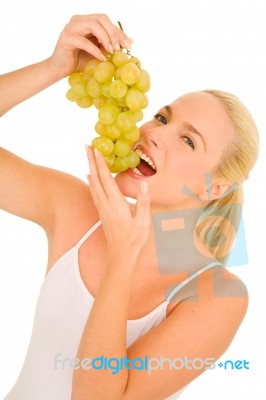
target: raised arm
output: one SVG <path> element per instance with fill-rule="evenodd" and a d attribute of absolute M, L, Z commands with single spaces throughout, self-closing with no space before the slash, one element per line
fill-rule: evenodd
<path fill-rule="evenodd" d="M 51 57 L 41 62 L 1 76 L 0 81 L 0 114 L 2 115 L 17 104 L 34 95 L 60 79 L 67 76 L 72 72 L 80 70 L 89 59 L 95 57 L 99 59 L 104 59 L 101 46 L 110 51 L 130 45 L 130 39 L 119 28 L 114 25 L 106 15 L 98 14 L 94 15 L 73 17 L 65 27 L 60 36 L 54 51 Z M 56 211 L 68 206 L 73 205 L 73 194 L 78 192 L 72 188 L 79 186 L 83 192 L 84 187 L 78 179 L 56 171 L 29 163 L 0 147 L 0 209 L 33 221 L 42 226 L 46 231 L 50 230 Z"/>
<path fill-rule="evenodd" d="M 80 16 L 73 16 L 70 21 L 65 27 L 60 36 L 52 56 L 40 62 L 0 76 L 0 117 L 15 106 L 53 84 L 71 73 L 82 69 L 86 61 L 94 57 L 102 60 L 106 60 L 100 48 L 100 43 L 106 50 L 110 52 L 121 47 L 129 47 L 131 42 L 124 32 L 114 25 L 106 15 L 100 14 Z"/>
<path fill-rule="evenodd" d="M 46 59 L 46 60 L 6 74 L 0 75 L 0 90 L 1 94 L 0 101 L 0 116 L 2 116 L 12 108 L 18 104 L 31 97 L 59 80 L 59 79 L 52 67 L 51 63 L 51 59 Z"/>

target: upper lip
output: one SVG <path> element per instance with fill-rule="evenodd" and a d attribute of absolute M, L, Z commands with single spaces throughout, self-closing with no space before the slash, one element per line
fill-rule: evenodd
<path fill-rule="evenodd" d="M 146 155 L 150 158 L 153 163 L 155 167 L 156 172 L 157 171 L 157 167 L 155 162 L 149 151 L 143 146 L 143 145 L 139 144 L 135 147 L 135 150 L 139 149 Z"/>

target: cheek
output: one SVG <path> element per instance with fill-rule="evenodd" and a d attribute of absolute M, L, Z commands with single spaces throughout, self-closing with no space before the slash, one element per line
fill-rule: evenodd
<path fill-rule="evenodd" d="M 200 190 L 205 184 L 207 177 L 209 177 L 210 173 L 208 173 L 208 170 L 202 161 L 195 157 L 182 157 L 180 155 L 169 161 L 166 169 L 170 172 L 167 174 L 165 172 L 165 179 L 167 175 L 168 175 L 167 182 L 169 186 L 171 181 L 175 181 L 175 186 L 181 188 L 185 186 L 190 188 L 192 191 L 196 192 Z"/>
<path fill-rule="evenodd" d="M 170 159 L 169 160 L 167 168 L 169 171 L 173 171 L 177 176 L 185 176 L 192 179 L 196 177 L 198 177 L 202 175 L 206 169 L 206 167 L 202 161 L 197 157 L 188 154 L 182 155 L 184 154 L 179 154 L 174 157 Z"/>

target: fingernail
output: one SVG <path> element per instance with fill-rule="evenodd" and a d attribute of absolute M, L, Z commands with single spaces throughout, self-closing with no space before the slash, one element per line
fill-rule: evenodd
<path fill-rule="evenodd" d="M 94 153 L 97 160 L 98 159 L 99 153 L 98 149 L 95 147 L 94 149 Z"/>
<path fill-rule="evenodd" d="M 108 51 L 113 54 L 114 52 L 113 46 L 112 46 L 110 42 L 108 45 Z"/>
<path fill-rule="evenodd" d="M 103 61 L 106 61 L 108 59 L 104 56 L 105 55 L 101 53 L 102 54 L 98 57 Z"/>
<path fill-rule="evenodd" d="M 118 42 L 117 41 L 114 45 L 115 50 L 118 51 L 120 50 L 120 46 Z"/>
<path fill-rule="evenodd" d="M 131 44 L 129 40 L 128 39 L 124 39 L 122 43 L 123 43 L 124 48 L 131 49 Z"/>
<path fill-rule="evenodd" d="M 141 184 L 141 194 L 144 196 L 148 194 L 148 185 L 146 181 L 142 181 Z"/>
<path fill-rule="evenodd" d="M 89 146 L 86 142 L 85 144 L 85 149 L 87 154 L 88 154 Z"/>

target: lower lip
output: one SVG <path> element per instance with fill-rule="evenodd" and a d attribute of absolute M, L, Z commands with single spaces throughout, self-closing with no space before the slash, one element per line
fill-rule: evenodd
<path fill-rule="evenodd" d="M 150 176 L 140 175 L 139 175 L 135 173 L 134 172 L 133 170 L 129 168 L 129 169 L 125 171 L 128 175 L 136 179 L 142 180 L 145 179 L 150 178 Z"/>

